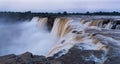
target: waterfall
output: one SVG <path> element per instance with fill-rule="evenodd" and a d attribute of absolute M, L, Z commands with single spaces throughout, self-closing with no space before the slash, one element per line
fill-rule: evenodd
<path fill-rule="evenodd" d="M 63 49 L 68 49 L 72 47 L 73 46 L 78 43 L 82 43 L 86 44 L 87 48 L 86 46 L 85 49 L 100 50 L 107 50 L 106 46 L 102 44 L 101 44 L 99 40 L 97 40 L 91 36 L 92 34 L 85 33 L 86 28 L 93 26 L 96 26 L 97 27 L 101 21 L 102 20 L 97 20 L 93 21 L 85 22 L 85 20 L 83 21 L 82 19 L 81 22 L 76 18 L 77 19 L 69 18 L 57 18 L 54 23 L 54 25 L 51 33 L 55 35 L 60 37 L 60 38 L 57 42 L 56 44 L 52 49 L 48 55 L 49 56 L 51 56 L 59 51 Z M 69 27 L 70 25 L 72 29 L 70 31 L 66 31 L 66 28 Z M 87 45 L 92 46 L 92 48 L 87 46 Z M 64 33 L 64 37 L 63 35 Z"/>
<path fill-rule="evenodd" d="M 106 52 L 106 54 L 108 53 L 109 49 L 108 45 L 109 46 L 114 45 L 115 47 L 114 42 L 117 43 L 119 42 L 120 26 L 120 22 L 117 20 L 111 19 L 113 20 L 99 19 L 93 19 L 73 17 L 59 17 L 55 19 L 51 32 L 50 32 L 47 30 L 48 26 L 47 27 L 48 19 L 49 18 L 45 18 L 35 17 L 30 21 L 26 21 L 13 24 L 5 24 L 5 27 L 4 24 L 0 24 L 0 25 L 1 32 L 0 37 L 4 39 L 1 39 L 0 48 L 0 55 L 10 54 L 11 53 L 18 54 L 23 53 L 27 51 L 31 52 L 34 54 L 40 55 L 44 55 L 47 57 L 52 56 L 60 51 L 64 50 L 67 51 L 72 47 L 77 44 L 80 44 L 77 46 L 79 46 L 78 48 L 82 50 L 102 50 Z M 100 35 L 101 38 L 100 39 L 98 35 Z M 110 38 L 108 39 L 104 40 L 106 39 L 104 38 Z M 109 42 L 111 44 L 106 44 Z M 115 41 L 110 41 L 113 40 Z M 12 39 L 11 37 L 12 35 Z M 4 47 L 5 46 L 7 47 Z"/>
<path fill-rule="evenodd" d="M 115 20 L 111 20 L 101 19 L 91 19 L 93 20 L 89 19 L 91 20 L 86 19 L 82 19 L 84 20 L 81 20 L 81 24 L 82 24 L 87 27 L 89 26 L 89 27 L 93 26 L 91 27 L 96 27 L 108 29 L 119 29 L 119 25 L 120 25 L 119 23 L 120 21 Z"/>
<path fill-rule="evenodd" d="M 56 19 L 53 26 L 51 33 L 53 35 L 55 35 L 62 38 L 63 37 L 69 32 L 70 32 L 72 28 L 71 29 L 70 23 L 68 18 L 56 18 Z"/>
<path fill-rule="evenodd" d="M 90 25 L 88 26 L 98 26 L 99 22 L 99 20 L 94 20 L 96 21 L 91 21 Z"/>
<path fill-rule="evenodd" d="M 59 38 L 54 46 L 50 51 L 46 57 L 52 56 L 57 53 L 64 50 L 64 53 L 63 51 L 62 55 L 67 53 L 69 49 L 73 47 L 74 45 L 78 45 L 78 48 L 82 50 L 102 50 L 106 53 L 104 54 L 105 56 L 109 53 L 110 49 L 109 46 L 111 46 L 111 43 L 106 45 L 107 44 L 102 44 L 105 43 L 107 42 L 111 40 L 109 40 L 108 41 L 104 39 L 103 40 L 99 40 L 101 39 L 97 37 L 93 34 L 98 34 L 103 35 L 103 36 L 111 39 L 112 40 L 113 37 L 118 38 L 114 36 L 116 35 L 115 34 L 111 34 L 116 32 L 116 30 L 118 30 L 117 32 L 120 32 L 118 29 L 119 29 L 119 24 L 115 22 L 111 21 L 107 21 L 103 19 L 79 19 L 78 21 L 78 18 L 73 18 L 69 17 L 71 18 L 57 18 L 54 23 L 51 33 L 53 35 L 55 35 L 59 37 Z M 102 64 L 103 64 L 107 57 L 102 57 L 102 59 L 94 57 L 94 59 L 97 59 L 102 61 L 98 61 L 94 60 L 94 61 L 99 63 Z M 112 32 L 110 32 L 113 28 L 115 25 L 114 31 Z M 117 40 L 114 40 L 114 41 L 112 41 L 113 46 L 115 41 L 116 43 Z M 67 32 L 67 27 L 68 28 L 71 28 L 69 29 L 68 30 Z M 105 32 L 102 32 L 103 31 Z"/>
<path fill-rule="evenodd" d="M 38 21 L 40 23 L 38 23 L 42 29 L 47 29 L 47 24 L 48 18 L 39 18 Z"/>
<path fill-rule="evenodd" d="M 75 44 L 80 43 L 84 43 L 85 45 L 81 47 L 84 47 L 84 49 L 89 50 L 103 50 L 107 52 L 109 50 L 107 46 L 101 43 L 102 42 L 92 36 L 93 33 L 100 32 L 97 30 L 100 30 L 100 28 L 107 29 L 112 29 L 113 25 L 113 22 L 109 20 L 99 19 L 83 19 L 79 20 L 76 18 L 77 19 L 73 18 L 75 19 L 71 18 L 57 18 L 54 23 L 54 25 L 52 29 L 51 34 L 53 34 L 60 37 L 60 38 L 57 42 L 56 44 L 52 49 L 48 55 L 48 56 L 52 56 L 53 55 L 59 51 L 64 49 L 68 49 L 75 45 Z M 66 27 L 67 29 L 70 25 L 71 29 L 68 31 L 66 31 Z M 88 31 L 90 31 L 90 33 L 86 32 L 86 29 L 89 29 Z M 118 24 L 116 27 L 119 26 Z M 79 22 L 80 21 L 82 22 Z M 92 30 L 93 29 L 95 29 L 93 30 Z M 91 28 L 90 30 L 91 27 L 92 29 Z"/>

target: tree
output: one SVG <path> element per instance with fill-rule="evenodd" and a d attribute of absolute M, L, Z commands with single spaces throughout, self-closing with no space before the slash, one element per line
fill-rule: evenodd
<path fill-rule="evenodd" d="M 88 12 L 87 10 L 86 14 L 90 14 L 89 10 Z"/>
<path fill-rule="evenodd" d="M 65 10 L 63 13 L 63 15 L 67 15 L 68 14 Z"/>

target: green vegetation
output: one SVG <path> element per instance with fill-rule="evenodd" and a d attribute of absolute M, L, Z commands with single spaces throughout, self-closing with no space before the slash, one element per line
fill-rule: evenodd
<path fill-rule="evenodd" d="M 11 18 L 15 18 L 13 19 L 18 20 L 31 19 L 31 18 L 36 16 L 43 17 L 54 17 L 63 16 L 76 15 L 118 15 L 116 16 L 120 15 L 120 12 L 112 11 L 114 12 L 101 12 L 103 11 L 98 12 L 94 12 L 92 13 L 88 11 L 89 12 L 83 13 L 68 13 L 65 11 L 61 13 L 62 12 L 55 13 L 41 12 L 40 13 L 28 11 L 26 12 L 0 12 L 0 19 L 1 17 L 5 18 L 3 17 L 7 18 L 5 17 Z"/>
<path fill-rule="evenodd" d="M 98 12 L 94 12 L 92 13 L 88 11 L 85 13 L 67 13 L 65 10 L 62 14 L 61 12 L 55 13 L 41 12 L 39 13 L 35 12 L 37 13 L 34 12 L 29 11 L 25 12 L 0 12 L 0 16 L 20 16 L 24 17 L 29 16 L 45 16 L 43 17 L 48 16 L 46 17 L 51 16 L 59 16 L 63 15 L 61 16 L 68 15 L 120 15 L 120 12 L 112 11 L 114 12 L 101 12 L 103 11 Z"/>

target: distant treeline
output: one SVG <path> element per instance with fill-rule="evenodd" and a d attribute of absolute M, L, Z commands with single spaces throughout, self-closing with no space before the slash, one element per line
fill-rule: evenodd
<path fill-rule="evenodd" d="M 120 12 L 112 11 L 114 12 L 101 12 L 103 11 L 98 12 L 94 12 L 90 13 L 92 12 L 80 13 L 67 13 L 65 10 L 62 14 L 61 12 L 56 13 L 42 12 L 38 12 L 34 13 L 36 12 L 26 11 L 28 12 L 0 12 L 0 16 L 15 16 L 13 15 L 18 16 L 16 15 L 21 16 L 53 16 L 66 15 L 120 15 Z"/>
<path fill-rule="evenodd" d="M 68 13 L 65 11 L 61 13 L 62 12 L 54 13 L 42 12 L 36 13 L 38 12 L 34 13 L 36 12 L 26 11 L 28 12 L 0 12 L 0 17 L 11 17 L 19 20 L 19 19 L 23 18 L 21 19 L 25 19 L 29 18 L 29 19 L 35 16 L 46 17 L 54 17 L 61 16 L 74 15 L 120 15 L 120 12 L 112 11 L 114 12 L 101 12 L 103 11 L 98 12 L 94 12 L 90 13 L 92 12 L 80 13 Z"/>

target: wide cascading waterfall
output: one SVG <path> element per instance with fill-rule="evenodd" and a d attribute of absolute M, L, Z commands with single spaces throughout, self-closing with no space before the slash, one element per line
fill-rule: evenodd
<path fill-rule="evenodd" d="M 93 46 L 93 48 L 91 48 L 90 49 L 99 50 L 103 50 L 106 46 L 98 42 L 101 42 L 93 38 L 92 37 L 90 34 L 85 33 L 85 29 L 88 28 L 79 22 L 81 21 L 77 19 L 71 19 L 73 18 L 70 19 L 69 17 L 69 21 L 66 22 L 69 22 L 69 25 L 68 24 L 66 25 L 68 26 L 71 26 L 72 30 L 71 28 L 71 31 L 68 32 L 64 35 L 65 36 L 58 40 L 58 41 L 55 47 L 53 47 L 52 51 L 47 55 L 50 56 L 65 48 L 67 48 L 67 49 L 72 47 L 73 46 L 77 43 L 83 43 Z M 64 24 L 63 23 L 61 27 L 61 24 L 62 21 L 55 21 L 53 28 L 57 28 L 55 29 L 58 30 L 53 32 L 57 32 L 54 34 L 59 35 L 57 34 L 56 33 L 58 32 L 66 32 L 61 30 L 62 31 L 60 31 L 58 29 L 58 27 L 63 29 L 67 27 L 65 26 L 63 26 L 67 24 Z M 88 24 L 88 27 L 94 25 L 92 26 L 97 26 L 97 25 L 100 21 L 97 22 L 96 20 L 95 22 L 91 22 L 89 26 Z M 85 49 L 89 49 L 89 48 L 85 47 L 87 48 Z M 64 20 L 63 22 L 65 23 Z"/>
<path fill-rule="evenodd" d="M 98 60 L 93 60 L 96 62 L 100 62 L 101 64 L 105 61 L 106 57 L 106 56 L 111 50 L 110 51 L 111 47 L 113 50 L 115 47 L 115 52 L 112 53 L 116 53 L 119 49 L 120 47 L 118 46 L 119 45 L 120 38 L 120 20 L 112 19 L 97 19 L 77 17 L 59 17 L 55 19 L 51 32 L 49 32 L 47 24 L 48 22 L 48 18 L 45 18 L 35 17 L 30 21 L 26 21 L 13 24 L 6 24 L 6 26 L 5 26 L 2 24 L 0 24 L 1 34 L 0 33 L 0 38 L 2 38 L 4 39 L 1 39 L 2 45 L 0 42 L 0 55 L 4 55 L 12 53 L 17 54 L 23 53 L 27 51 L 29 52 L 33 52 L 31 53 L 39 55 L 45 55 L 46 57 L 55 56 L 53 55 L 61 51 L 65 51 L 60 55 L 67 53 L 69 49 L 76 45 L 78 46 L 78 49 L 83 50 L 101 50 L 105 52 L 105 55 L 101 58 Z M 92 53 L 92 58 L 96 59 L 93 54 Z M 114 44 L 114 43 L 119 44 L 117 45 Z M 11 37 L 12 35 L 12 39 Z M 10 29 L 12 30 L 9 30 Z M 4 47 L 5 46 L 7 47 Z M 100 60 L 102 61 L 99 61 Z"/>
<path fill-rule="evenodd" d="M 119 34 L 120 33 L 119 29 L 118 31 L 116 30 L 115 29 L 118 29 L 116 27 L 119 26 L 119 22 L 115 20 L 111 20 L 111 21 L 104 19 L 90 19 L 84 20 L 86 19 L 79 19 L 78 21 L 78 18 L 66 18 L 67 20 L 66 22 L 65 18 L 61 20 L 60 19 L 62 18 L 57 18 L 55 22 L 54 23 L 53 29 L 52 30 L 52 34 L 53 34 L 60 37 L 60 38 L 57 42 L 56 44 L 52 49 L 47 56 L 47 57 L 52 56 L 60 51 L 64 50 L 64 53 L 62 54 L 66 54 L 68 50 L 72 47 L 77 44 L 79 44 L 79 48 L 82 50 L 101 50 L 105 51 L 105 54 L 109 54 L 108 53 L 110 49 L 108 46 L 110 45 L 108 44 L 109 45 L 103 44 L 103 42 L 104 40 L 103 41 L 99 39 L 100 38 L 94 37 L 96 34 L 104 35 L 102 36 L 107 37 L 118 39 L 119 38 L 115 37 L 115 34 Z M 70 26 L 72 28 L 67 32 L 64 34 L 64 36 L 61 34 L 65 32 L 64 30 L 68 27 Z M 102 61 L 100 61 L 100 63 L 103 63 L 104 62 L 106 58 L 104 56 Z M 114 28 L 112 27 L 115 27 L 114 30 L 113 32 L 110 31 Z M 95 62 L 99 62 L 99 61 L 97 61 Z M 108 35 L 109 34 L 111 35 Z M 114 45 L 114 42 L 113 43 Z"/>

